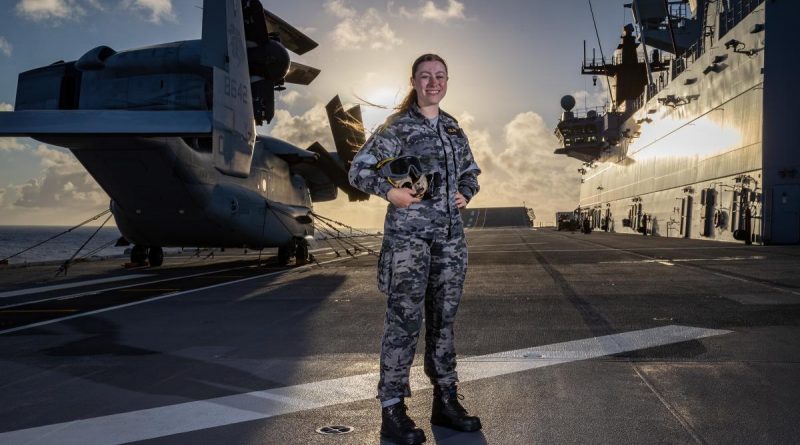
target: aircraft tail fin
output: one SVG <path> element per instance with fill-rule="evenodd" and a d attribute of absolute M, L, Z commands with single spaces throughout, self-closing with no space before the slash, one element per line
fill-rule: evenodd
<path fill-rule="evenodd" d="M 249 175 L 256 137 L 247 49 L 245 37 L 242 5 L 241 1 L 227 1 L 205 0 L 203 4 L 203 23 L 201 64 L 213 68 L 213 124 L 212 145 L 214 166 L 223 173 L 232 176 L 246 177 Z"/>

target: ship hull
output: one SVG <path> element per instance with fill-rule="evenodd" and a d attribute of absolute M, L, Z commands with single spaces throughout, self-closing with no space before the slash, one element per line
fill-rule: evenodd
<path fill-rule="evenodd" d="M 671 69 L 654 75 L 649 100 L 642 99 L 635 113 L 631 113 L 622 128 L 625 137 L 596 161 L 588 164 L 582 179 L 579 210 L 583 218 L 588 218 L 594 228 L 623 233 L 760 243 L 789 244 L 800 242 L 800 187 L 791 166 L 800 164 L 797 154 L 787 145 L 791 125 L 784 122 L 791 112 L 786 93 L 790 90 L 791 71 L 780 65 L 787 63 L 789 47 L 773 36 L 770 49 L 765 48 L 766 32 L 778 35 L 781 22 L 787 22 L 794 4 L 752 2 L 753 8 L 732 27 L 726 26 L 726 16 L 712 9 L 708 13 L 716 22 L 715 30 L 726 29 L 725 34 L 715 31 L 713 43 L 706 39 L 706 48 L 672 64 Z M 770 20 L 769 32 L 762 26 Z M 725 45 L 734 40 L 743 45 Z"/>

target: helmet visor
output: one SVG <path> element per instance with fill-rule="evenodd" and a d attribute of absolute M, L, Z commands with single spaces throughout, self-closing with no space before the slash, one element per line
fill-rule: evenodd
<path fill-rule="evenodd" d="M 381 173 L 386 177 L 392 179 L 397 179 L 405 177 L 409 177 L 416 178 L 420 176 L 422 172 L 421 164 L 418 158 L 413 156 L 403 156 L 389 161 L 381 167 Z"/>

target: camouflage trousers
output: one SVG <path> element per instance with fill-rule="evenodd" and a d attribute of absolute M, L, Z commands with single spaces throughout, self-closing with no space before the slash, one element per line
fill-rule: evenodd
<path fill-rule="evenodd" d="M 467 251 L 465 239 L 461 236 L 445 239 L 426 240 L 414 237 L 395 236 L 384 238 L 378 269 L 379 289 L 388 295 L 380 362 L 380 378 L 378 386 L 378 398 L 382 400 L 410 396 L 409 376 L 424 316 L 426 332 L 424 369 L 432 384 L 447 385 L 457 382 L 456 361 L 453 326 L 461 296 L 467 267 Z"/>

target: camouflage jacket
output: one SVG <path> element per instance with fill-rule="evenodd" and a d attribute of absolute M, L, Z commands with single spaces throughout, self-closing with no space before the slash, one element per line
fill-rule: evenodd
<path fill-rule="evenodd" d="M 375 170 L 375 166 L 383 159 L 410 155 L 419 157 L 424 173 L 437 173 L 441 180 L 435 181 L 432 190 L 432 197 L 413 204 L 404 210 L 389 203 L 384 226 L 385 234 L 389 236 L 403 234 L 432 239 L 437 236 L 463 236 L 463 223 L 455 201 L 455 194 L 458 190 L 469 202 L 479 190 L 477 176 L 481 172 L 474 160 L 467 138 L 454 118 L 441 110 L 436 128 L 422 115 L 417 105 L 413 104 L 408 111 L 395 113 L 372 135 L 354 157 L 349 173 L 350 184 L 365 192 L 385 198 L 392 185 Z"/>

